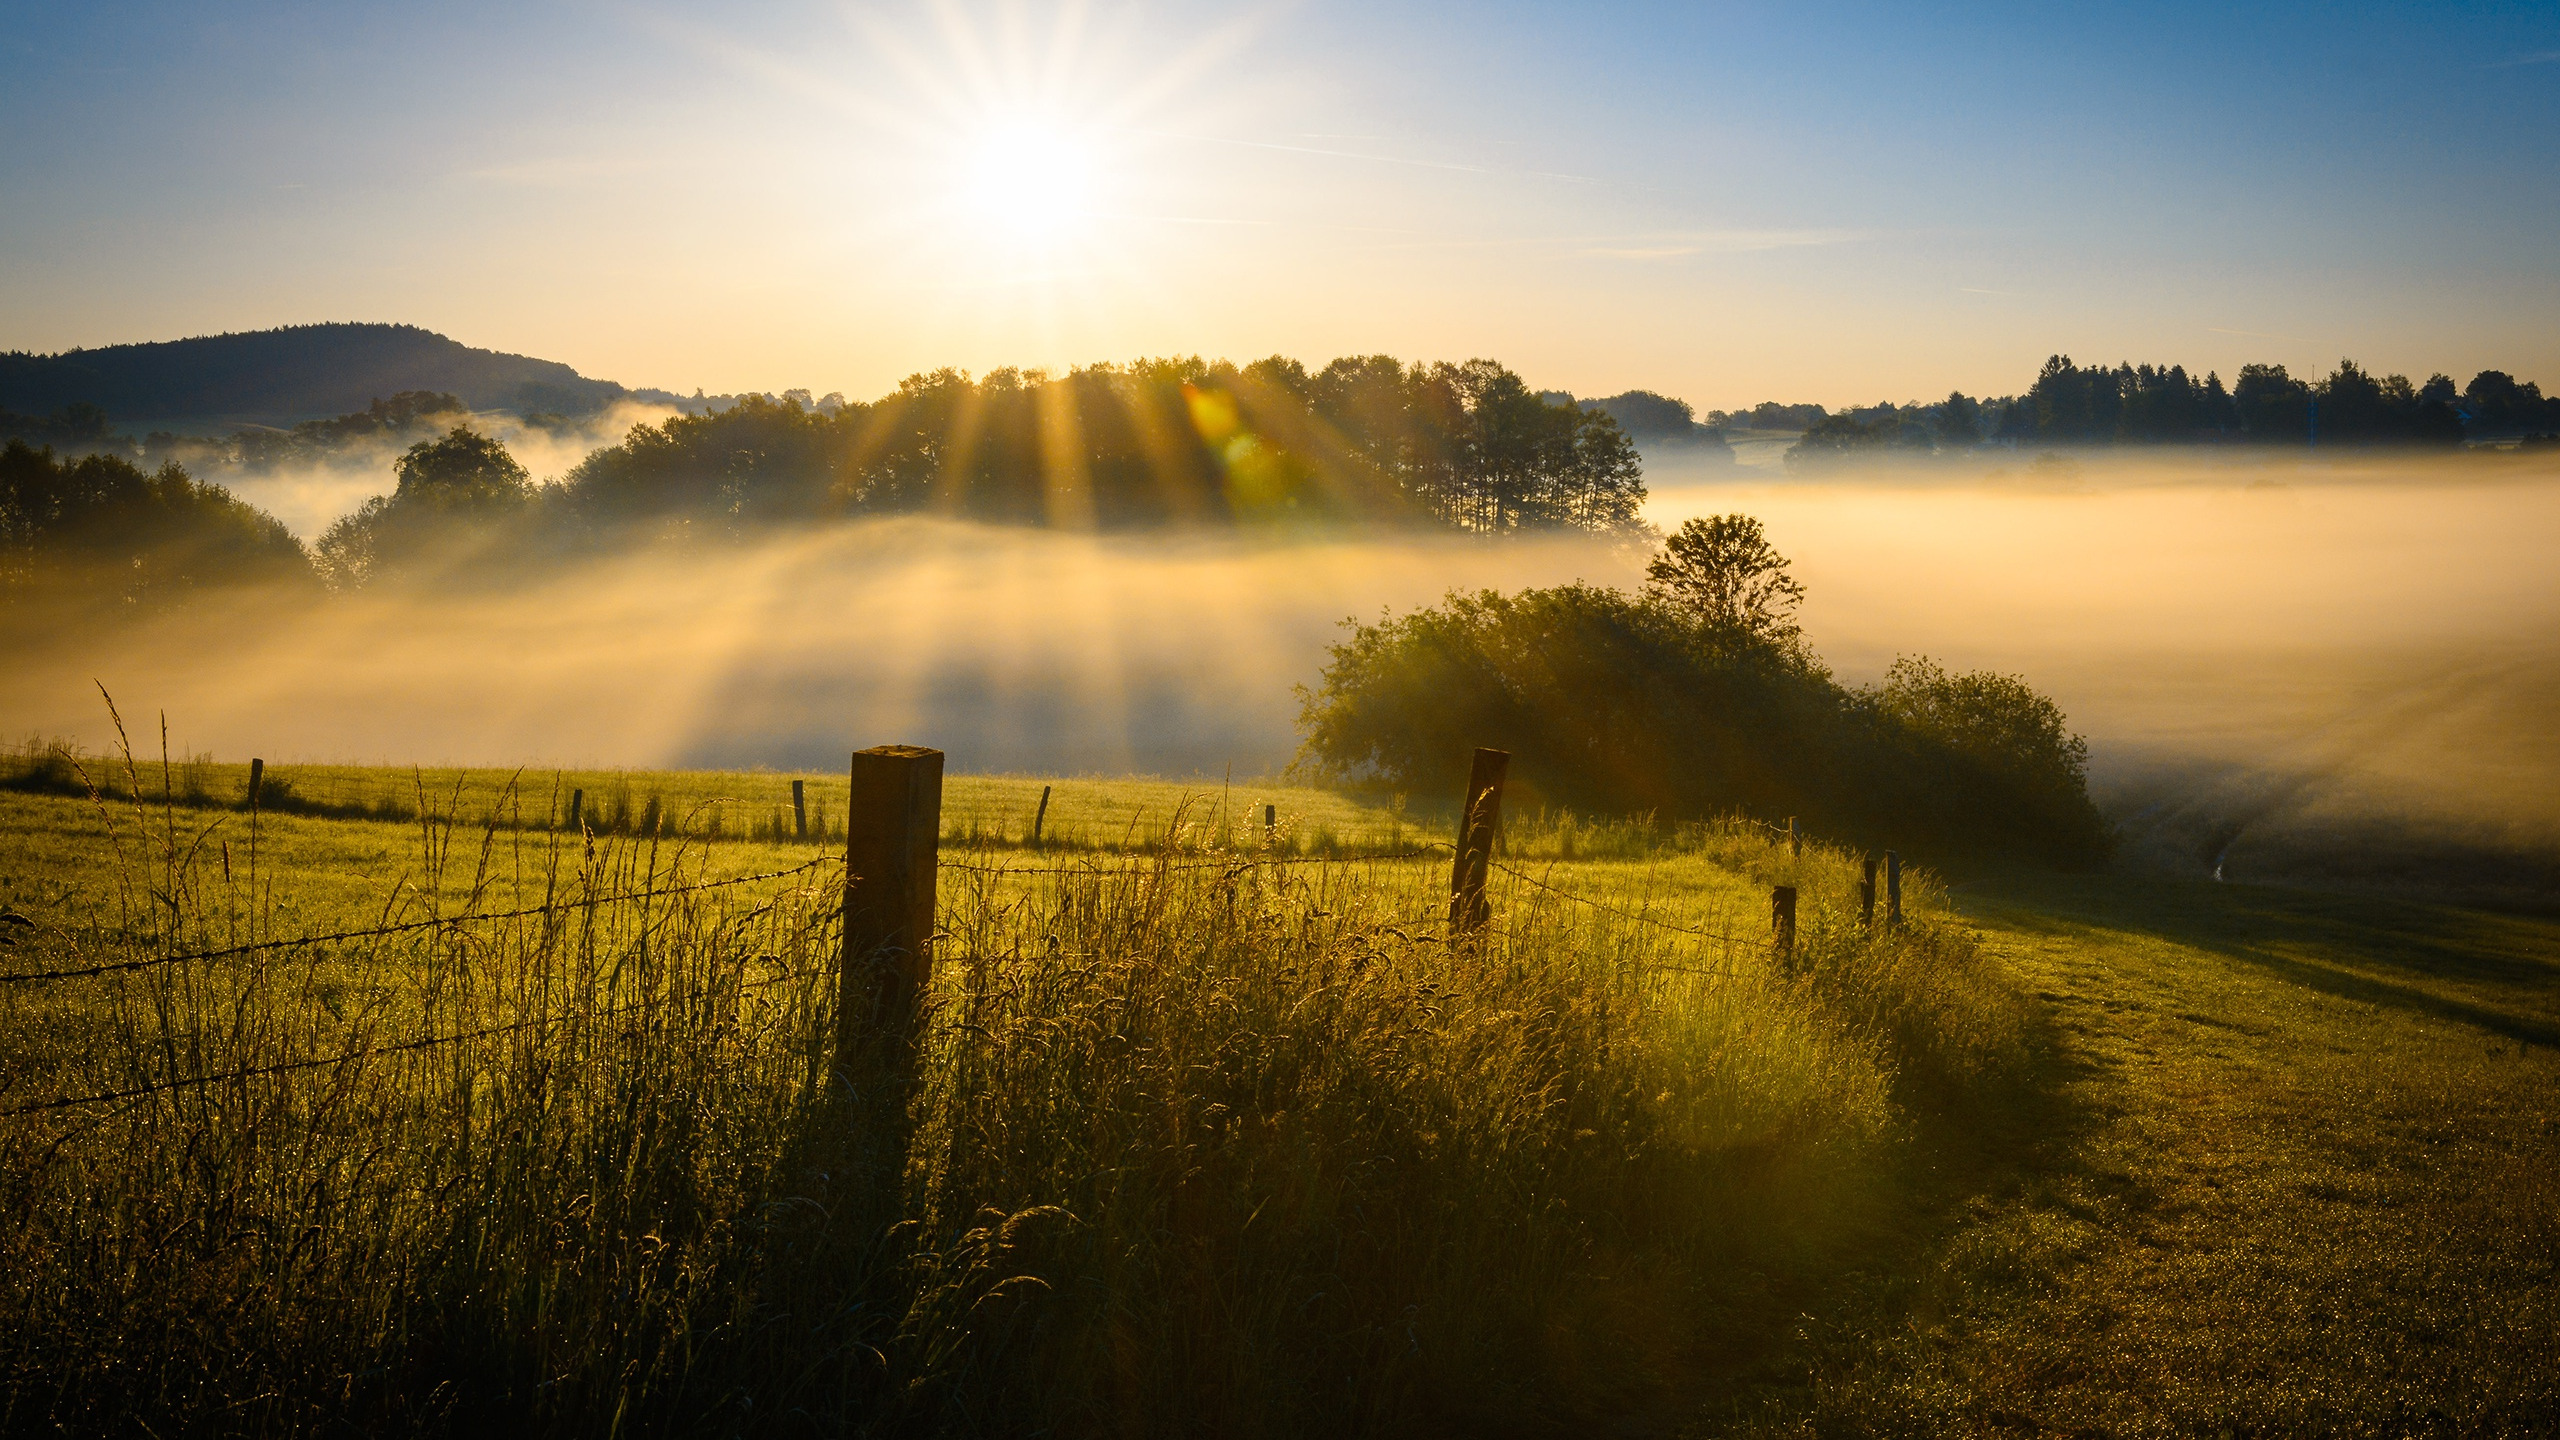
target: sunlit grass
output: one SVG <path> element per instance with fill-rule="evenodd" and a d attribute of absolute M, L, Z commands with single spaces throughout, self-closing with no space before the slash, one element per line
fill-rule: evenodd
<path fill-rule="evenodd" d="M 586 1433 L 621 1413 L 653 1428 L 759 1430 L 796 1411 L 829 1428 L 1012 1432 L 1035 1426 L 1274 1434 L 1618 1414 L 1681 1404 L 1700 1350 L 1752 1349 L 1721 1317 L 1767 1303 L 1767 1274 L 1818 1269 L 1867 1224 L 1915 1082 L 1994 1086 L 2025 1043 L 2021 1003 L 1934 912 L 1885 946 L 1834 912 L 1848 860 L 1733 831 L 1660 838 L 1646 860 L 1555 859 L 1496 874 L 1496 930 L 1478 947 L 1447 943 L 1445 859 L 1266 864 L 1257 850 L 1161 836 L 1150 856 L 948 846 L 933 1011 L 910 1099 L 841 1094 L 827 1081 L 836 891 L 821 870 L 733 891 L 669 894 L 668 884 L 809 863 L 808 845 L 578 837 L 476 826 L 260 816 L 251 892 L 246 814 L 0 795 L 8 902 L 36 922 L 11 971 L 649 889 L 655 897 L 0 992 L 5 1106 L 318 1058 L 327 1063 L 0 1121 L 0 1169 L 21 1222 L 0 1236 L 10 1314 L 0 1367 L 22 1413 L 108 1429 L 221 1410 L 238 1430 L 506 1423 Z M 1800 951 L 1779 965 L 1752 926 L 1755 860 L 1790 872 L 1808 891 Z"/>

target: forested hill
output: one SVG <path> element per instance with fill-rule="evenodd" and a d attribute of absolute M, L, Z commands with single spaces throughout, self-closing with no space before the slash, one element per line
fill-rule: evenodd
<path fill-rule="evenodd" d="M 615 382 L 586 378 L 565 364 L 471 347 L 409 325 L 334 323 L 37 355 L 23 352 L 0 353 L 0 410 L 42 415 L 82 403 L 99 406 L 114 423 L 144 422 L 176 429 L 245 423 L 276 426 L 363 410 L 377 398 L 413 390 L 452 394 L 472 409 L 587 415 L 632 392 Z"/>

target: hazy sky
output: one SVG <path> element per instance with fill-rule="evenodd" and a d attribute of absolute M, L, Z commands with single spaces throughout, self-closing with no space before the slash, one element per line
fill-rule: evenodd
<path fill-rule="evenodd" d="M 29 4 L 5 0 L 0 23 L 0 348 L 43 350 L 338 319 L 401 320 L 639 386 L 880 391 L 919 368 L 1059 364 L 1164 353 L 1501 357 L 1538 383 L 1595 395 L 1643 384 L 1713 408 L 1770 397 L 1838 402 L 2022 389 L 2046 353 L 2232 369 L 2253 358 L 2324 370 L 2342 354 L 2413 377 L 2499 366 L 2560 387 L 2560 5 L 1570 6 L 1363 0 L 1254 5 Z"/>

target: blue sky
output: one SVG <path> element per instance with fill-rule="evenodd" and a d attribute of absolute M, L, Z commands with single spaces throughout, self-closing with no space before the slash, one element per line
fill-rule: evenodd
<path fill-rule="evenodd" d="M 1151 353 L 1496 355 L 1540 383 L 1595 394 L 1643 384 L 1713 407 L 1771 398 L 1842 402 L 2020 389 L 2044 355 L 2324 369 L 2342 355 L 2413 376 L 2500 367 L 2560 384 L 2560 6 L 1987 7 L 1309 4 L 1288 5 L 250 5 L 12 6 L 0 28 L 0 347 L 44 350 L 326 319 L 399 319 L 639 385 L 877 391 L 919 368 L 1073 363 Z"/>

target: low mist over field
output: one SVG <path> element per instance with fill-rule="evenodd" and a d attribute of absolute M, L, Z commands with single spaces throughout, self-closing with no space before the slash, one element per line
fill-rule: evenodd
<path fill-rule="evenodd" d="M 1271 541 L 1224 535 L 1099 537 L 898 518 L 743 547 L 640 553 L 502 591 L 371 593 L 289 612 L 198 610 L 95 648 L 75 643 L 39 659 L 0 703 L 12 731 L 107 739 L 93 677 L 137 720 L 165 710 L 178 748 L 290 758 L 834 768 L 850 746 L 897 739 L 942 745 L 963 769 L 1261 774 L 1288 764 L 1295 746 L 1293 686 L 1312 682 L 1341 620 L 1429 603 L 1448 590 L 1637 581 L 1644 550 L 1586 534 L 1483 541 L 1444 536 Z M 2226 857 L 2235 876 L 2353 834 L 2532 853 L 2560 839 L 2560 609 L 2547 558 L 2560 529 L 2560 476 L 2447 460 L 2236 461 L 2210 453 L 1848 472 L 1809 481 L 1733 464 L 1685 475 L 1676 461 L 1654 463 L 1648 518 L 1667 529 L 1693 514 L 1755 513 L 1808 587 L 1806 636 L 1848 683 L 1873 681 L 1900 652 L 2028 676 L 2091 738 L 2095 788 L 2138 852 L 2201 870 Z"/>
<path fill-rule="evenodd" d="M 395 461 L 418 436 L 408 433 L 393 434 L 335 447 L 324 456 L 292 459 L 271 465 L 233 466 L 214 464 L 180 450 L 177 455 L 203 478 L 221 483 L 242 499 L 274 515 L 306 543 L 317 540 L 333 521 L 357 509 L 367 498 L 393 489 Z M 501 443 L 534 475 L 549 478 L 566 472 L 596 447 L 616 441 L 634 425 L 657 422 L 673 411 L 626 400 L 588 417 L 533 425 L 506 411 L 471 415 L 467 423 Z"/>
<path fill-rule="evenodd" d="M 1339 619 L 1433 601 L 1447 588 L 1630 580 L 1642 556 L 1584 536 L 1485 544 L 1446 537 L 1280 544 L 1217 538 L 1092 537 L 919 519 L 862 523 L 747 549 L 611 560 L 504 593 L 368 594 L 287 618 L 236 619 L 202 610 L 101 652 L 78 646 L 43 663 L 44 678 L 1 701 L 14 729 L 104 738 L 93 673 L 133 712 L 165 707 L 180 746 L 298 758 L 837 767 L 853 745 L 928 738 L 968 770 L 1263 772 L 1287 763 L 1293 744 L 1291 686 L 1310 679 Z"/>
<path fill-rule="evenodd" d="M 2207 870 L 2228 846 L 2231 878 L 2248 876 L 2253 862 L 2296 864 L 2295 848 L 2364 850 L 2377 841 L 2560 852 L 2560 588 L 2551 583 L 2551 553 L 2560 536 L 2560 478 L 2547 470 L 2485 477 L 2472 458 L 2275 461 L 2207 454 L 2032 460 L 1960 474 L 1905 470 L 1801 480 L 1692 480 L 1655 468 L 1651 513 L 1658 522 L 1739 506 L 1763 517 L 1809 587 L 1804 623 L 1817 648 L 1851 680 L 1878 674 L 1898 651 L 1923 650 L 1948 663 L 2019 671 L 2053 694 L 2092 743 L 2092 787 L 2139 852 Z"/>

